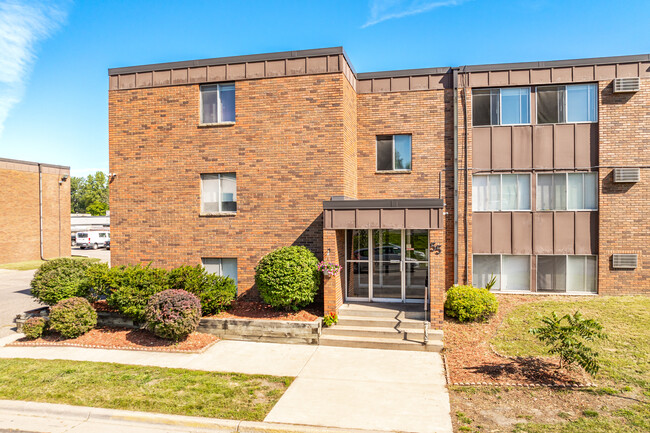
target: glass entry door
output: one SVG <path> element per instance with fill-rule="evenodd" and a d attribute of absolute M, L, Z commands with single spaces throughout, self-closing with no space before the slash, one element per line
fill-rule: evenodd
<path fill-rule="evenodd" d="M 428 230 L 402 229 L 377 229 L 375 230 L 348 230 L 346 234 L 346 298 L 352 300 L 367 300 L 379 302 L 423 302 L 428 284 Z"/>

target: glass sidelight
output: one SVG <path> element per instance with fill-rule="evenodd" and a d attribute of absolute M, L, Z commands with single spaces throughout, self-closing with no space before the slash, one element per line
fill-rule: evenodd
<path fill-rule="evenodd" d="M 423 302 L 428 284 L 428 230 L 402 229 L 378 229 L 376 230 L 347 230 L 346 235 L 346 293 L 348 299 L 368 300 L 388 302 Z"/>

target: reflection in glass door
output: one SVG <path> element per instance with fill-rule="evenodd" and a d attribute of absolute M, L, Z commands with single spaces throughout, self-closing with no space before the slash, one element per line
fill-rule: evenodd
<path fill-rule="evenodd" d="M 378 229 L 376 230 L 347 230 L 346 235 L 346 298 L 352 300 L 368 300 L 382 302 L 423 302 L 428 284 L 428 230 L 402 229 Z"/>

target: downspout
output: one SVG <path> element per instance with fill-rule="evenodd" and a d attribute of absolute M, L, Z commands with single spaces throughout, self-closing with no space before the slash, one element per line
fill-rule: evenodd
<path fill-rule="evenodd" d="M 453 268 L 454 284 L 458 284 L 458 117 L 458 68 L 452 68 L 453 84 L 453 146 L 454 150 L 453 157 L 453 201 L 454 223 L 454 234 L 453 247 L 454 251 L 453 264 Z"/>
<path fill-rule="evenodd" d="M 463 66 L 463 87 L 462 91 L 463 105 L 464 131 L 464 225 L 465 263 L 465 275 L 464 284 L 469 284 L 469 249 L 468 245 L 469 241 L 468 236 L 468 203 L 469 199 L 468 180 L 469 175 L 468 166 L 468 131 L 467 108 L 467 75 L 465 72 L 465 66 Z"/>
<path fill-rule="evenodd" d="M 44 261 L 46 260 L 44 257 L 43 234 L 43 211 L 42 188 L 42 167 L 40 163 L 38 164 L 39 186 L 39 225 L 40 247 L 40 259 Z"/>

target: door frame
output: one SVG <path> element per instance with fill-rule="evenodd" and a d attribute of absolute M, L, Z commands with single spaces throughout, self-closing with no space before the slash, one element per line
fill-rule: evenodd
<path fill-rule="evenodd" d="M 406 264 L 405 260 L 406 256 L 406 250 L 405 246 L 406 238 L 406 229 L 387 229 L 390 230 L 401 230 L 400 252 L 400 268 L 401 296 L 398 298 L 377 298 L 373 296 L 374 253 L 374 243 L 373 230 L 383 230 L 381 229 L 356 229 L 356 230 L 368 230 L 368 261 L 352 260 L 348 260 L 348 232 L 355 229 L 346 229 L 344 238 L 345 246 L 345 254 L 344 267 L 345 276 L 344 297 L 345 301 L 358 302 L 399 303 L 419 303 L 424 304 L 426 296 L 427 286 L 423 287 L 423 295 L 422 299 L 406 299 Z M 348 263 L 368 264 L 368 297 L 348 297 L 348 276 L 347 267 Z M 427 249 L 427 272 L 430 272 L 430 257 Z M 428 247 L 429 234 L 427 230 L 427 245 Z"/>

